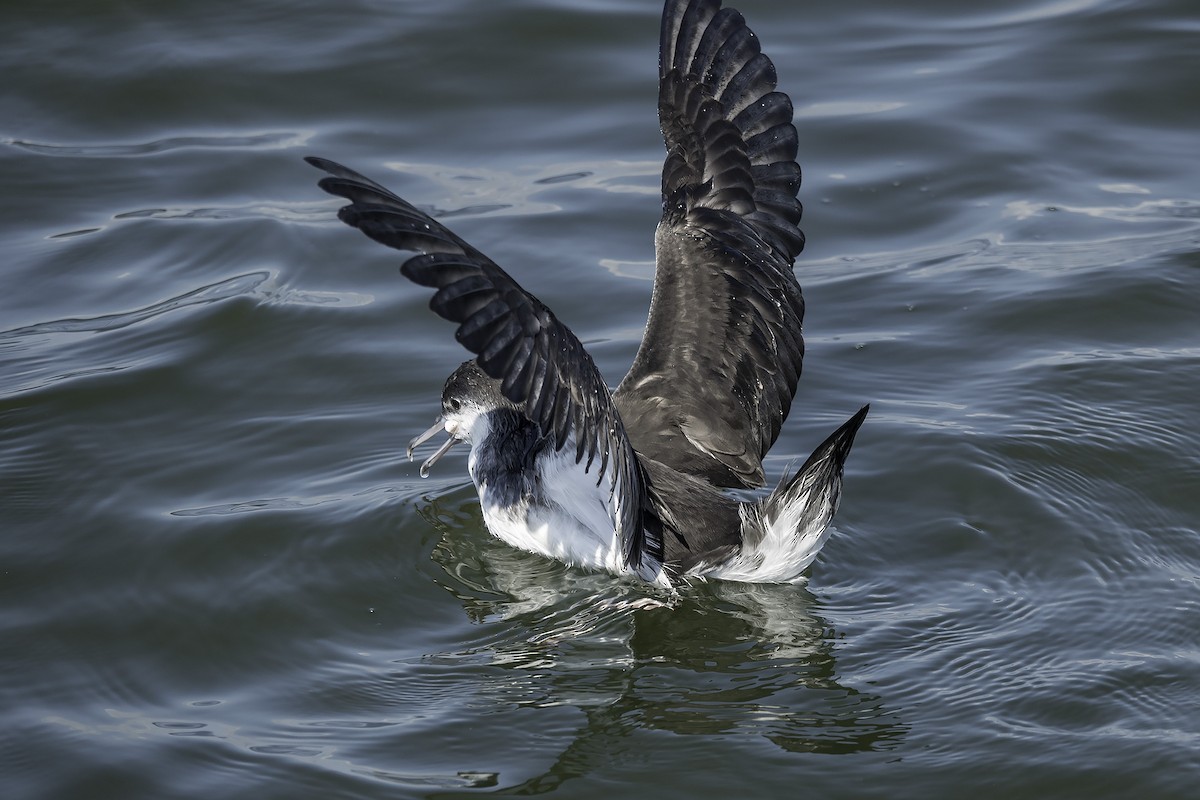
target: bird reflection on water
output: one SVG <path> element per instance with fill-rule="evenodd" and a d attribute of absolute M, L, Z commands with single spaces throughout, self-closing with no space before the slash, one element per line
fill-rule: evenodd
<path fill-rule="evenodd" d="M 713 582 L 687 587 L 673 596 L 601 574 L 582 573 L 546 559 L 509 548 L 484 535 L 465 535 L 463 531 L 484 530 L 473 496 L 467 489 L 430 500 L 418 512 L 442 534 L 434 549 L 432 578 L 461 602 L 466 615 L 482 629 L 457 650 L 428 655 L 433 661 L 486 666 L 491 677 L 477 683 L 481 698 L 502 707 L 574 706 L 586 715 L 570 743 L 541 774 L 518 788 L 545 790 L 635 750 L 631 734 L 639 730 L 764 738 L 789 752 L 835 754 L 891 750 L 899 745 L 908 729 L 880 696 L 839 683 L 833 643 L 835 634 L 816 612 L 818 601 L 804 585 L 753 585 Z"/>

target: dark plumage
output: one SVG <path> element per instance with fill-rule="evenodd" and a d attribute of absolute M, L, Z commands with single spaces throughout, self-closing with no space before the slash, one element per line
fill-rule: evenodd
<path fill-rule="evenodd" d="M 791 267 L 805 240 L 797 225 L 803 209 L 795 197 L 801 181 L 790 99 L 775 90 L 776 71 L 738 12 L 711 2 L 667 3 L 661 31 L 659 116 L 667 151 L 662 180 L 663 214 L 656 233 L 655 296 L 641 348 L 614 398 L 640 454 L 723 487 L 757 487 L 765 483 L 761 461 L 775 441 L 794 395 L 804 353 L 801 329 L 805 304 Z"/>
<path fill-rule="evenodd" d="M 612 394 L 577 337 L 545 306 L 491 260 L 433 219 L 378 184 L 341 165 L 313 157 L 307 161 L 328 173 L 320 188 L 350 201 L 338 217 L 386 246 L 421 253 L 402 263 L 401 272 L 416 283 L 436 289 L 430 308 L 457 325 L 456 338 L 477 357 L 452 374 L 443 394 L 445 428 L 472 445 L 471 469 L 490 529 L 508 542 L 578 564 L 632 573 L 665 584 L 690 575 L 752 580 L 795 580 L 817 553 L 839 500 L 843 463 L 867 411 L 866 406 L 823 443 L 797 474 L 761 500 L 741 503 L 725 490 L 763 486 L 762 462 L 788 414 L 802 366 L 804 301 L 791 265 L 805 243 L 799 227 L 797 140 L 789 97 L 775 90 L 776 71 L 739 13 L 713 0 L 667 0 L 661 32 L 659 117 L 667 150 L 662 176 L 663 212 L 655 237 L 657 261 L 652 303 L 645 334 L 630 371 Z"/>

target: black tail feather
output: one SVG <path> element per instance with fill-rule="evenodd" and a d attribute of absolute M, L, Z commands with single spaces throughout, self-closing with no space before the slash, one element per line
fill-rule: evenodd
<path fill-rule="evenodd" d="M 798 530 L 828 523 L 839 507 L 845 461 L 851 449 L 857 432 L 868 414 L 870 406 L 865 405 L 818 446 L 801 467 L 790 479 L 786 479 L 765 501 L 765 512 L 769 520 L 781 515 L 804 495 L 811 495 L 797 521 Z M 818 522 L 818 517 L 826 517 L 823 523 Z"/>

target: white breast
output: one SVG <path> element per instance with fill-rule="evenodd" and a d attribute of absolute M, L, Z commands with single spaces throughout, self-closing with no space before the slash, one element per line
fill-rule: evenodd
<path fill-rule="evenodd" d="M 485 523 L 493 534 L 512 546 L 578 566 L 605 570 L 616 573 L 627 573 L 613 523 L 618 499 L 612 492 L 607 473 L 597 486 L 598 461 L 589 473 L 574 458 L 574 446 L 569 443 L 559 451 L 543 455 L 537 462 L 541 473 L 542 502 L 534 504 L 526 497 L 514 504 L 503 505 L 477 473 L 473 450 L 468 466 L 479 493 Z"/>

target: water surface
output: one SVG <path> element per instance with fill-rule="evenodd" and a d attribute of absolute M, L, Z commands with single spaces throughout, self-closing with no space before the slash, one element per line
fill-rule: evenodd
<path fill-rule="evenodd" d="M 435 213 L 507 268 L 577 332 L 615 385 L 635 353 L 648 305 L 662 148 L 654 116 L 658 3 L 458 0 L 441 3 L 64 3 L 0 10 L 7 36 L 0 101 L 0 241 L 5 252 L 0 310 L 0 779 L 5 797 L 459 797 L 481 793 L 685 797 L 1193 797 L 1199 777 L 1200 442 L 1195 423 L 1200 354 L 1197 25 L 1190 3 L 1032 0 L 996 9 L 941 2 L 840 4 L 740 3 L 796 105 L 808 245 L 796 268 L 806 293 L 808 355 L 797 403 L 767 466 L 774 479 L 866 401 L 873 406 L 850 460 L 838 527 L 803 586 L 698 585 L 670 606 L 642 589 L 512 551 L 485 534 L 460 452 L 422 481 L 402 449 L 434 416 L 442 380 L 464 355 L 389 253 L 339 224 L 301 156 L 319 153 L 364 170 Z"/>

